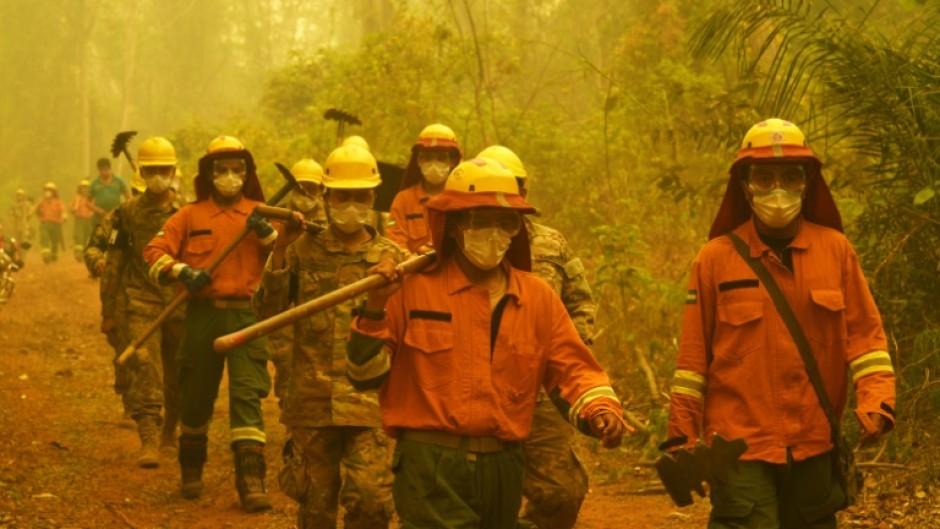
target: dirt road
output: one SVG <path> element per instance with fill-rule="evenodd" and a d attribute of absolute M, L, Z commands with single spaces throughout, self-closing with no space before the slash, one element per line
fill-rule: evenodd
<path fill-rule="evenodd" d="M 275 508 L 266 514 L 246 515 L 240 510 L 235 490 L 231 453 L 227 445 L 227 391 L 221 391 L 210 433 L 209 459 L 205 472 L 206 491 L 200 500 L 184 501 L 178 492 L 179 471 L 175 460 L 164 460 L 157 470 L 141 470 L 134 466 L 138 444 L 134 430 L 120 427 L 121 404 L 112 390 L 111 352 L 99 330 L 97 282 L 88 278 L 83 267 L 68 258 L 45 267 L 33 251 L 24 270 L 17 275 L 18 288 L 10 303 L 0 310 L 0 528 L 36 529 L 55 528 L 137 528 L 293 528 L 295 505 L 278 490 L 271 470 L 267 480 Z M 602 462 L 614 466 L 616 472 L 594 472 L 593 488 L 582 511 L 581 529 L 645 529 L 705 527 L 706 503 L 678 512 L 663 495 L 639 495 L 632 493 L 653 478 L 646 472 L 634 477 L 630 454 L 616 453 L 591 460 L 591 468 Z M 277 402 L 269 398 L 264 404 L 269 435 L 268 468 L 276 471 L 285 430 L 277 421 Z M 627 476 L 605 484 L 611 476 Z"/>

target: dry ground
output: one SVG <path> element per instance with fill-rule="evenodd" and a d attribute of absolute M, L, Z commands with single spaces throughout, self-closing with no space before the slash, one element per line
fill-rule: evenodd
<path fill-rule="evenodd" d="M 133 466 L 138 445 L 135 432 L 120 426 L 121 405 L 111 389 L 112 373 L 110 363 L 112 353 L 98 329 L 97 282 L 88 278 L 83 267 L 67 258 L 45 267 L 32 251 L 26 268 L 18 274 L 18 288 L 10 303 L 0 309 L 0 528 L 36 529 L 55 528 L 112 528 L 116 529 L 173 528 L 293 528 L 294 504 L 279 491 L 269 469 L 268 483 L 275 508 L 266 514 L 248 515 L 241 512 L 235 491 L 231 452 L 227 446 L 227 401 L 222 390 L 210 435 L 210 452 L 205 474 L 206 491 L 199 501 L 184 501 L 178 493 L 179 470 L 174 460 L 165 460 L 157 470 L 141 470 Z M 653 529 L 705 527 L 707 501 L 686 509 L 675 509 L 664 494 L 638 494 L 653 478 L 646 470 L 632 468 L 630 452 L 588 456 L 594 479 L 578 525 L 579 529 Z M 272 398 L 264 403 L 269 432 L 268 469 L 278 468 L 277 456 L 283 441 L 283 427 L 277 423 L 277 404 Z M 897 527 L 888 515 L 874 517 L 863 512 L 847 523 L 853 527 Z M 940 510 L 934 514 L 907 527 L 931 527 Z M 908 512 L 895 510 L 897 521 Z"/>

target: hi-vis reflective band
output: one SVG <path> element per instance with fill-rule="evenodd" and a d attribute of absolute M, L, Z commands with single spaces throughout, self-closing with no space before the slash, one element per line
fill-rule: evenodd
<path fill-rule="evenodd" d="M 607 385 L 590 389 L 580 396 L 573 406 L 569 409 L 569 421 L 575 428 L 579 428 L 580 411 L 589 403 L 599 398 L 609 398 L 619 403 L 619 399 L 613 389 Z"/>
<path fill-rule="evenodd" d="M 695 290 L 689 290 L 686 297 L 685 304 L 696 304 L 697 302 L 697 291 Z"/>
<path fill-rule="evenodd" d="M 264 444 L 266 443 L 266 433 L 255 427 L 241 427 L 239 428 L 232 428 L 230 433 L 231 435 L 231 442 L 234 443 L 240 441 L 255 441 Z"/>
<path fill-rule="evenodd" d="M 672 393 L 683 394 L 702 400 L 705 386 L 705 379 L 703 376 L 691 371 L 683 370 L 676 370 L 672 384 Z"/>
<path fill-rule="evenodd" d="M 166 266 L 175 262 L 173 258 L 168 255 L 163 255 L 165 256 L 160 257 L 148 271 L 150 277 L 155 283 L 159 283 L 160 279 L 160 273 Z"/>
<path fill-rule="evenodd" d="M 865 376 L 877 372 L 887 372 L 894 373 L 889 353 L 885 351 L 873 351 L 862 355 L 850 363 L 849 367 L 852 374 L 852 379 L 853 383 Z"/>

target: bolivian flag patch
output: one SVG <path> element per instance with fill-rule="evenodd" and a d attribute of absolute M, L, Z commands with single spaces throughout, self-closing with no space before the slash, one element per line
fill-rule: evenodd
<path fill-rule="evenodd" d="M 695 290 L 689 290 L 686 297 L 685 304 L 696 304 L 697 302 L 697 291 Z"/>

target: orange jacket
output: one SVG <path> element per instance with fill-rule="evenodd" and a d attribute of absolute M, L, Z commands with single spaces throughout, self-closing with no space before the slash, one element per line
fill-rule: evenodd
<path fill-rule="evenodd" d="M 832 447 L 829 424 L 809 380 L 800 354 L 766 290 L 726 237 L 717 237 L 705 245 L 694 262 L 686 304 L 676 372 L 672 387 L 669 437 L 687 436 L 691 446 L 704 430 L 708 444 L 714 432 L 728 439 L 744 438 L 749 447 L 742 459 L 786 463 L 788 447 L 797 461 L 829 451 Z M 750 246 L 752 258 L 760 256 L 787 299 L 809 341 L 837 416 L 841 417 L 847 398 L 847 367 L 857 392 L 857 418 L 868 432 L 876 430 L 867 413 L 878 413 L 894 424 L 895 380 L 880 316 L 851 245 L 839 231 L 801 220 L 798 234 L 790 244 L 793 268 L 792 274 L 760 238 L 751 220 L 733 230 Z"/>
<path fill-rule="evenodd" d="M 41 223 L 54 223 L 61 224 L 65 222 L 66 216 L 65 207 L 59 198 L 42 198 L 36 207 L 36 213 Z"/>
<path fill-rule="evenodd" d="M 425 192 L 420 183 L 400 191 L 396 196 L 390 208 L 390 218 L 385 235 L 395 243 L 413 253 L 417 253 L 422 246 L 431 244 L 431 237 L 428 226 L 426 204 L 430 197 Z"/>
<path fill-rule="evenodd" d="M 79 219 L 89 219 L 94 215 L 94 211 L 91 207 L 91 203 L 87 196 L 78 194 L 73 197 L 71 204 L 71 210 L 74 216 Z"/>
<path fill-rule="evenodd" d="M 181 262 L 193 268 L 205 270 L 226 245 L 237 237 L 245 227 L 247 217 L 260 202 L 243 197 L 232 208 L 224 209 L 211 198 L 186 205 L 167 220 L 163 227 L 144 249 L 144 258 L 150 267 L 149 272 L 154 279 L 165 284 L 174 265 Z M 195 297 L 249 299 L 260 280 L 267 256 L 267 248 L 252 231 L 247 236 L 212 274 L 212 283 Z"/>
<path fill-rule="evenodd" d="M 545 387 L 573 425 L 590 435 L 587 419 L 604 410 L 621 415 L 620 404 L 604 371 L 582 342 L 560 299 L 542 279 L 502 264 L 509 275 L 505 305 L 495 338 L 491 335 L 492 313 L 487 290 L 473 287 L 453 258 L 448 258 L 432 272 L 406 276 L 402 289 L 388 300 L 385 319 L 376 321 L 361 317 L 354 320 L 348 348 L 347 376 L 357 389 L 380 389 L 383 426 L 394 438 L 400 428 L 444 431 L 464 436 L 494 436 L 504 440 L 520 440 L 528 437 L 540 384 Z"/>

